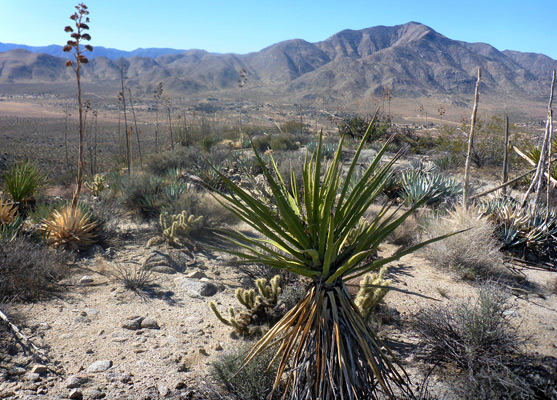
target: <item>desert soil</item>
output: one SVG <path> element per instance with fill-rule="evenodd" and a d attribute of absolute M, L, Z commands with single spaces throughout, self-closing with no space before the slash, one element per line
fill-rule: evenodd
<path fill-rule="evenodd" d="M 146 247 L 147 240 L 153 236 L 153 228 L 145 224 L 128 223 L 120 227 L 134 236 L 123 247 L 105 251 L 98 250 L 98 255 L 82 259 L 71 278 L 64 282 L 66 290 L 60 297 L 38 304 L 13 306 L 23 318 L 19 322 L 23 332 L 47 352 L 46 369 L 35 366 L 38 362 L 20 352 L 11 356 L 1 364 L 4 382 L 0 382 L 0 398 L 35 399 L 97 398 L 116 399 L 157 399 L 161 398 L 194 399 L 222 398 L 215 394 L 210 376 L 211 363 L 222 354 L 236 348 L 242 340 L 231 336 L 231 328 L 222 324 L 210 310 L 208 304 L 212 299 L 223 312 L 231 305 L 238 307 L 233 291 L 240 286 L 238 273 L 222 253 L 196 252 L 194 261 L 189 252 L 161 245 Z M 386 307 L 396 314 L 398 322 L 384 326 L 383 331 L 413 378 L 418 381 L 427 369 L 414 359 L 419 340 L 406 323 L 421 309 L 430 305 L 474 298 L 478 287 L 453 274 L 433 267 L 418 255 L 412 255 L 392 264 L 388 274 L 396 287 L 437 299 L 433 300 L 392 291 L 385 298 Z M 557 358 L 557 296 L 549 287 L 555 279 L 555 273 L 535 270 L 523 270 L 523 274 L 531 284 L 527 292 L 517 291 L 511 297 L 515 312 L 512 317 L 523 335 L 530 338 L 528 352 Z M 152 261 L 167 273 L 153 272 L 151 288 L 140 295 L 125 288 L 113 273 L 119 268 L 135 268 Z M 433 378 L 430 388 L 450 398 L 450 388 Z M 386 244 L 381 250 L 382 254 L 392 253 L 398 247 Z"/>

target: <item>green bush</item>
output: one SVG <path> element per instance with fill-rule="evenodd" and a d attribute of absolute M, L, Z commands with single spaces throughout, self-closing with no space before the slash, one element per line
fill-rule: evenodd
<path fill-rule="evenodd" d="M 173 151 L 168 151 L 161 153 L 150 155 L 145 162 L 145 169 L 147 173 L 163 176 L 171 169 L 186 170 L 191 170 L 197 168 L 202 161 L 202 158 L 199 149 L 194 147 L 178 147 Z"/>
<path fill-rule="evenodd" d="M 273 352 L 268 351 L 254 358 L 251 362 L 241 369 L 244 360 L 250 349 L 249 344 L 241 346 L 236 346 L 237 350 L 222 355 L 218 360 L 213 363 L 212 374 L 216 381 L 220 384 L 237 400 L 259 400 L 266 399 L 271 393 L 275 376 L 277 369 L 276 362 L 267 370 L 268 367 L 273 358 Z"/>
<path fill-rule="evenodd" d="M 279 151 L 296 150 L 298 147 L 290 134 L 280 134 L 276 135 L 263 135 L 259 136 L 253 140 L 254 145 L 259 152 L 264 152 L 268 150 Z"/>

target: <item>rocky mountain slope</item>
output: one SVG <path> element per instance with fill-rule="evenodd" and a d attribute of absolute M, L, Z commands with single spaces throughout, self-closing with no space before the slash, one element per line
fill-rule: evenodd
<path fill-rule="evenodd" d="M 438 96 L 469 97 L 473 91 L 477 67 L 483 68 L 482 92 L 487 95 L 538 100 L 545 98 L 552 70 L 557 68 L 557 61 L 540 54 L 500 51 L 485 43 L 467 43 L 450 39 L 422 24 L 412 22 L 392 27 L 379 26 L 361 30 L 344 30 L 321 42 L 311 43 L 298 39 L 281 42 L 254 53 L 244 54 L 215 54 L 200 50 L 183 51 L 159 48 L 159 53 L 138 50 L 125 53 L 99 48 L 85 69 L 84 79 L 97 85 L 111 86 L 120 79 L 120 67 L 125 66 L 131 87 L 149 95 L 158 82 L 162 82 L 168 93 L 187 96 L 237 90 L 238 73 L 241 68 L 248 70 L 248 82 L 243 90 L 247 97 L 255 94 L 280 96 L 295 101 L 317 102 L 346 101 L 381 95 L 387 89 L 397 97 Z M 64 59 L 51 55 L 16 49 L 0 54 L 0 84 L 43 83 L 63 83 L 72 78 L 71 73 L 64 65 Z M 41 49 L 58 55 L 56 46 L 49 46 Z M 147 57 L 142 54 L 153 54 L 157 57 Z M 114 58 L 122 54 L 128 58 Z"/>

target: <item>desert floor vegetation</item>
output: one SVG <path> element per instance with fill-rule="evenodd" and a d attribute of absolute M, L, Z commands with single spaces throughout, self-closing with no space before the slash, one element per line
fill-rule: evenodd
<path fill-rule="evenodd" d="M 521 199 L 534 178 L 528 170 L 542 157 L 538 142 L 532 138 L 538 125 L 510 125 L 512 142 L 518 148 L 509 158 L 509 175 L 525 177 L 489 195 L 481 193 L 500 185 L 503 142 L 497 142 L 504 129 L 503 118 L 481 115 L 477 124 L 477 144 L 471 155 L 471 202 L 463 204 L 463 168 L 466 158 L 466 124 L 402 124 L 383 112 L 370 115 L 315 113 L 309 118 L 291 110 L 253 114 L 207 100 L 191 103 L 167 97 L 160 84 L 155 101 L 129 89 L 122 66 L 122 96 L 118 99 L 90 99 L 79 105 L 81 121 L 65 112 L 64 118 L 0 117 L 0 147 L 11 149 L 0 163 L 0 398 L 215 399 L 251 400 L 273 398 L 304 399 L 557 399 L 557 278 L 557 217 L 554 188 L 541 179 L 542 201 L 534 203 Z M 78 64 L 85 60 L 71 40 Z M 124 100 L 132 112 L 133 122 L 124 113 Z M 83 40 L 90 36 L 76 26 Z M 85 19 L 87 7 L 77 9 Z"/>

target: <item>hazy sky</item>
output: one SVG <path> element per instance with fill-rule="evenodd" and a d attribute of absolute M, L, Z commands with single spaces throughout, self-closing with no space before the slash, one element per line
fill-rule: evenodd
<path fill-rule="evenodd" d="M 197 48 L 215 52 L 245 53 L 259 50 L 280 41 L 299 38 L 312 42 L 320 41 L 344 29 L 360 29 L 378 25 L 394 25 L 415 21 L 425 24 L 449 38 L 463 41 L 488 43 L 500 50 L 507 49 L 543 53 L 557 60 L 557 0 L 430 0 L 354 0 L 336 1 L 246 0 L 242 1 L 188 0 L 90 0 L 85 2 L 90 9 L 92 45 L 131 50 L 141 47 L 167 47 L 183 49 Z M 63 45 L 68 38 L 62 29 L 71 22 L 68 17 L 73 13 L 76 0 L 0 0 L 0 42 L 40 46 L 52 44 Z"/>

